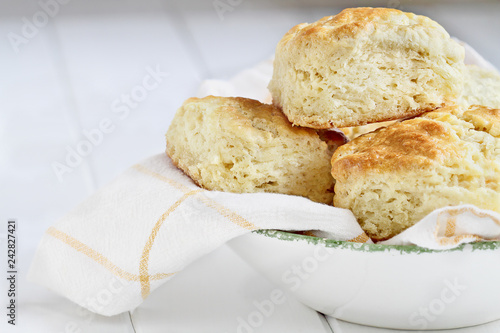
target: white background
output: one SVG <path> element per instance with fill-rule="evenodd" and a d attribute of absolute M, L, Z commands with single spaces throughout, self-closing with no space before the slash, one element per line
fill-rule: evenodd
<path fill-rule="evenodd" d="M 201 259 L 158 290 L 133 313 L 110 318 L 95 316 L 50 292 L 24 280 L 38 241 L 46 228 L 99 187 L 107 183 L 132 164 L 164 150 L 164 134 L 175 111 L 185 99 L 196 94 L 197 88 L 204 79 L 225 79 L 271 56 L 276 44 L 285 32 L 297 23 L 310 22 L 363 2 L 221 0 L 227 10 L 218 14 L 213 1 L 121 1 L 73 0 L 57 8 L 57 12 L 44 23 L 41 4 L 37 1 L 1 0 L 0 5 L 0 221 L 0 268 L 6 272 L 5 236 L 7 219 L 15 218 L 18 225 L 18 314 L 16 327 L 7 325 L 4 310 L 0 311 L 0 332 L 237 332 L 239 317 L 245 319 L 256 309 L 254 303 L 268 298 L 274 287 L 228 249 L 224 247 Z M 445 1 L 438 4 L 392 0 L 377 2 L 382 6 L 391 6 L 429 16 L 439 22 L 453 35 L 469 43 L 488 60 L 500 68 L 500 2 L 469 3 Z M 289 297 L 253 332 L 375 332 L 375 330 L 329 320 Z M 115 126 L 71 172 L 64 173 L 59 179 L 52 166 L 55 162 L 64 163 L 69 149 L 75 149 L 84 137 L 84 132 L 96 129 L 105 117 Z M 115 113 L 112 105 L 141 85 L 149 68 L 169 73 L 126 117 L 120 118 L 121 113 Z M 38 19 L 38 27 L 17 47 L 10 42 L 14 35 L 21 36 L 28 23 Z M 0 305 L 5 309 L 7 286 L 4 277 L 0 286 Z M 466 332 L 499 332 L 492 325 Z"/>

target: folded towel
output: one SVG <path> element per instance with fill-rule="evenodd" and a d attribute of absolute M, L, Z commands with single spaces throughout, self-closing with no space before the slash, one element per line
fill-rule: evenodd
<path fill-rule="evenodd" d="M 94 312 L 105 315 L 112 315 L 134 309 L 156 288 L 165 282 L 191 262 L 235 237 L 259 229 L 304 230 L 323 230 L 326 236 L 340 240 L 371 242 L 361 229 L 350 211 L 314 202 L 302 197 L 268 193 L 237 194 L 204 190 L 195 185 L 190 179 L 174 166 L 168 156 L 162 153 L 132 167 L 114 181 L 94 194 L 63 219 L 47 230 L 37 251 L 29 273 L 30 279 L 49 288 Z"/>

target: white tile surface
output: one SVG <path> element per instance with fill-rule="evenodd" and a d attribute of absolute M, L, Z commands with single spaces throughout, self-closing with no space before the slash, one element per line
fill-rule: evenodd
<path fill-rule="evenodd" d="M 137 17 L 130 14 L 113 17 L 100 16 L 64 17 L 57 21 L 57 33 L 62 55 L 66 62 L 70 82 L 75 98 L 81 126 L 79 139 L 85 139 L 82 132 L 97 128 L 103 118 L 110 119 L 114 126 L 113 132 L 105 135 L 101 144 L 97 145 L 87 159 L 95 171 L 97 184 L 101 185 L 107 182 L 128 166 L 144 158 L 164 150 L 164 134 L 173 115 L 184 99 L 188 98 L 199 83 L 200 78 L 195 70 L 181 40 L 177 37 L 175 28 L 170 23 L 160 7 L 158 12 L 146 14 Z M 146 81 L 148 86 L 157 86 L 148 90 L 142 90 L 144 79 L 149 75 L 148 70 L 168 73 L 168 77 L 161 77 L 156 81 L 151 78 Z M 126 106 L 123 94 L 131 96 L 131 106 Z M 113 112 L 119 108 L 125 111 Z M 141 91 L 146 93 L 143 98 Z"/>
<path fill-rule="evenodd" d="M 85 164 L 79 170 L 67 175 L 64 182 L 59 182 L 51 166 L 52 162 L 64 158 L 66 144 L 71 142 L 74 130 L 68 118 L 69 110 L 62 86 L 57 75 L 57 64 L 53 62 L 52 51 L 48 30 L 42 30 L 39 35 L 22 48 L 20 53 L 16 54 L 8 43 L 0 43 L 0 50 L 4 64 L 0 80 L 1 108 L 0 135 L 0 170 L 2 187 L 9 192 L 2 192 L 2 200 L 0 200 L 0 214 L 21 219 L 35 227 L 43 220 L 56 218 L 62 214 L 61 206 L 68 210 L 90 193 L 87 184 L 88 176 Z M 4 35 L 18 27 L 18 20 L 9 19 L 0 22 L 0 34 Z"/>
<path fill-rule="evenodd" d="M 144 332 L 233 332 L 238 330 L 238 317 L 248 317 L 255 309 L 254 301 L 263 301 L 274 287 L 224 247 L 199 260 L 151 296 L 130 318 L 128 314 L 109 318 L 92 315 L 49 291 L 25 281 L 25 275 L 39 239 L 46 228 L 99 186 L 108 182 L 122 170 L 141 159 L 164 149 L 164 133 L 175 111 L 185 98 L 194 95 L 202 78 L 226 78 L 269 57 L 283 34 L 295 24 L 337 13 L 340 7 L 308 7 L 301 1 L 262 4 L 244 1 L 220 18 L 212 3 L 199 10 L 195 1 L 125 0 L 104 1 L 73 1 L 61 7 L 60 12 L 15 54 L 6 37 L 0 41 L 2 68 L 0 79 L 0 219 L 0 247 L 4 248 L 4 224 L 7 218 L 17 218 L 19 222 L 19 327 L 15 330 L 0 320 L 0 332 L 72 332 L 134 332 Z M 471 44 L 495 65 L 500 68 L 500 4 L 478 5 L 440 5 L 415 7 L 417 2 L 401 1 L 403 8 L 428 15 L 440 22 L 454 35 Z M 323 317 L 289 297 L 253 332 L 330 332 Z M 75 169 L 59 182 L 51 166 L 54 161 L 64 162 L 68 147 L 73 148 L 84 139 L 83 131 L 96 128 L 103 118 L 110 118 L 116 126 Z M 170 75 L 123 119 L 112 111 L 111 103 L 141 84 L 149 68 L 158 66 Z M 0 35 L 7 36 L 10 32 L 21 33 L 24 17 L 31 18 L 41 8 L 37 0 L 24 0 L 13 2 L 0 1 Z M 330 320 L 335 333 L 393 332 Z M 472 333 L 499 332 L 497 322 L 483 326 L 455 332 Z M 2 279 L 0 295 L 4 295 L 5 283 Z"/>
<path fill-rule="evenodd" d="M 248 8 L 247 2 L 242 2 L 239 6 L 234 6 L 232 11 L 223 12 L 222 19 L 215 10 L 190 11 L 185 17 L 188 28 L 200 50 L 202 55 L 206 62 L 211 78 L 229 78 L 242 69 L 250 67 L 273 54 L 277 43 L 286 32 L 298 22 L 305 20 L 310 16 L 308 10 L 291 9 L 286 11 L 272 11 L 252 8 Z"/>
<path fill-rule="evenodd" d="M 6 323 L 4 311 L 0 323 L 0 332 L 62 332 L 67 328 L 81 328 L 84 332 L 89 327 L 94 332 L 125 332 L 130 326 L 130 318 L 125 315 L 110 319 L 94 316 L 87 322 L 91 314 L 79 308 L 70 302 L 40 287 L 27 282 L 25 277 L 38 242 L 43 232 L 52 222 L 74 206 L 92 191 L 92 187 L 88 165 L 84 165 L 65 177 L 64 182 L 59 182 L 51 166 L 52 162 L 64 158 L 66 144 L 72 141 L 75 130 L 67 97 L 59 77 L 59 64 L 54 61 L 54 50 L 50 35 L 51 27 L 47 25 L 16 54 L 9 43 L 0 43 L 3 65 L 0 80 L 1 108 L 0 119 L 0 183 L 2 187 L 0 194 L 0 236 L 5 236 L 7 219 L 14 218 L 18 220 L 17 241 L 17 283 L 18 325 L 14 327 Z M 11 32 L 17 33 L 22 28 L 22 21 L 16 18 L 0 20 L 0 34 L 4 36 Z M 1 271 L 6 272 L 6 262 L 3 250 L 6 246 L 6 237 L 0 237 L 0 247 L 2 251 Z M 2 278 L 0 285 L 3 305 L 7 288 L 6 279 Z"/>

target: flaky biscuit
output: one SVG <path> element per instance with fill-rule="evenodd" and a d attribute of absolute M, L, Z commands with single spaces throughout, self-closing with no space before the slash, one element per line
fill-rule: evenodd
<path fill-rule="evenodd" d="M 322 203 L 332 204 L 334 182 L 330 172 L 330 159 L 335 147 L 322 141 L 317 132 L 311 129 L 293 127 L 280 110 L 271 105 L 263 104 L 255 100 L 243 98 L 229 98 L 209 96 L 204 98 L 189 98 L 177 112 L 166 134 L 167 144 L 166 151 L 176 165 L 192 178 L 199 185 L 207 189 L 241 193 L 248 192 L 271 192 L 303 196 Z M 330 143 L 335 133 L 322 134 Z"/>
<path fill-rule="evenodd" d="M 500 212 L 500 110 L 479 106 L 474 106 L 464 112 L 460 107 L 448 107 L 427 113 L 420 117 L 396 123 L 387 127 L 359 137 L 338 149 L 332 157 L 332 174 L 336 180 L 334 206 L 350 209 L 354 214 L 365 231 L 373 240 L 382 240 L 390 238 L 414 224 L 435 209 L 446 206 L 468 203 L 482 208 Z"/>
<path fill-rule="evenodd" d="M 437 23 L 426 17 L 385 8 L 352 8 L 344 10 L 337 15 L 326 17 L 312 24 L 300 24 L 291 29 L 281 40 L 276 49 L 273 76 L 268 88 L 273 96 L 273 103 L 281 108 L 294 125 L 316 128 L 348 127 L 414 116 L 441 106 L 455 104 L 463 89 L 464 49 Z"/>

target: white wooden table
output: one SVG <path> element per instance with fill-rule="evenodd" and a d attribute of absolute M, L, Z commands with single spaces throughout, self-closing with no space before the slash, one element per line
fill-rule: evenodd
<path fill-rule="evenodd" d="M 39 239 L 46 228 L 91 193 L 137 161 L 164 150 L 164 134 L 175 111 L 185 99 L 194 95 L 202 79 L 225 78 L 270 56 L 278 40 L 293 25 L 337 13 L 341 7 L 308 7 L 295 0 L 293 6 L 281 0 L 281 6 L 263 1 L 221 1 L 231 6 L 226 12 L 217 12 L 212 1 L 107 1 L 59 0 L 62 4 L 54 5 L 55 1 L 44 0 L 46 14 L 38 1 L 0 1 L 0 185 L 0 215 L 1 269 L 6 272 L 5 238 L 7 218 L 16 218 L 18 225 L 18 314 L 16 326 L 7 325 L 3 309 L 0 314 L 0 332 L 278 332 L 387 332 L 328 319 L 294 300 L 291 296 L 257 327 L 243 328 L 241 323 L 257 309 L 254 302 L 265 299 L 274 287 L 228 249 L 224 247 L 199 260 L 154 293 L 135 312 L 109 318 L 94 315 L 40 287 L 26 281 L 25 276 Z M 428 15 L 444 25 L 450 33 L 468 42 L 496 66 L 500 68 L 500 4 L 418 6 L 414 0 L 411 6 L 403 4 L 402 9 Z M 75 161 L 69 171 L 54 171 L 54 163 L 64 163 L 70 151 L 76 149 L 86 134 L 98 129 L 103 120 L 112 123 L 112 130 L 88 149 L 88 154 Z M 456 332 L 499 332 L 498 323 Z M 5 304 L 7 285 L 3 277 L 0 284 L 0 303 Z"/>

